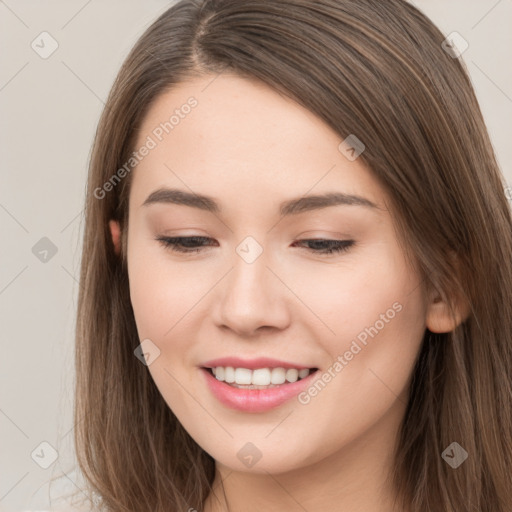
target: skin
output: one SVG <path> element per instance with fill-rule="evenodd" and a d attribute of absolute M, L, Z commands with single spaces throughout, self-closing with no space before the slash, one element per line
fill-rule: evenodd
<path fill-rule="evenodd" d="M 337 148 L 343 139 L 309 111 L 261 83 L 226 74 L 181 83 L 155 101 L 143 121 L 136 146 L 140 147 L 155 128 L 193 95 L 199 104 L 135 167 L 130 195 L 127 255 L 131 299 L 140 340 L 150 338 L 161 353 L 148 368 L 162 396 L 194 440 L 216 460 L 214 491 L 206 501 L 206 512 L 228 510 L 220 484 L 222 479 L 231 512 L 328 510 L 367 511 L 391 512 L 392 489 L 385 479 L 390 469 L 397 431 L 404 414 L 410 375 L 426 326 L 433 332 L 447 332 L 456 327 L 439 297 L 427 296 L 418 273 L 407 265 L 396 237 L 387 195 L 360 159 L 351 161 Z M 348 350 L 353 340 L 397 302 L 403 307 L 367 344 L 307 405 L 293 399 L 265 413 L 246 413 L 226 408 L 209 391 L 199 368 L 208 359 L 231 355 L 249 358 L 266 356 L 319 368 L 320 375 Z M 375 203 L 380 209 L 337 205 L 280 219 L 278 205 L 284 200 L 333 190 L 360 195 Z M 216 214 L 187 206 L 172 204 L 141 205 L 150 193 L 163 185 L 214 197 L 223 211 Z M 156 236 L 207 236 L 214 240 L 199 253 L 181 254 L 163 246 Z M 323 255 L 296 241 L 306 239 L 355 240 L 346 252 Z M 235 250 L 245 237 L 253 236 L 264 252 L 250 265 Z M 236 455 L 248 441 L 262 453 L 259 462 L 248 468 Z M 112 241 L 120 252 L 119 226 L 111 220 Z"/>

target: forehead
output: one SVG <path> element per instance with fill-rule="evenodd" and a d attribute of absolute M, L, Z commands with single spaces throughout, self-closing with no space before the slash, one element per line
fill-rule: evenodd
<path fill-rule="evenodd" d="M 138 150 L 145 145 L 151 148 L 134 169 L 131 195 L 139 205 L 156 187 L 172 186 L 220 197 L 225 196 L 227 187 L 246 197 L 262 198 L 277 197 L 281 200 L 288 197 L 332 190 L 364 195 L 370 200 L 383 206 L 383 191 L 361 160 L 350 161 L 338 147 L 344 139 L 310 111 L 262 83 L 232 75 L 212 75 L 181 82 L 156 98 L 142 122 L 134 150 Z"/>

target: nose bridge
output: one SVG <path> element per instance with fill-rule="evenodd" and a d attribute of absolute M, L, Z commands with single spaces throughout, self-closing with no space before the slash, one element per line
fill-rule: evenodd
<path fill-rule="evenodd" d="M 233 260 L 233 268 L 226 277 L 225 282 L 221 289 L 218 306 L 219 315 L 218 322 L 238 332 L 252 332 L 262 326 L 283 328 L 287 321 L 286 302 L 283 296 L 284 287 L 269 268 L 271 259 L 260 243 L 253 236 L 246 236 L 236 248 Z"/>

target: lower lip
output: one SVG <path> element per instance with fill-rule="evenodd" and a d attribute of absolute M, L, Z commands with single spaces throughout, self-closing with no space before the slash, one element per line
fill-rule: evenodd
<path fill-rule="evenodd" d="M 254 413 L 263 412 L 278 407 L 298 394 L 311 384 L 312 379 L 317 375 L 318 370 L 312 373 L 306 377 L 293 383 L 283 384 L 273 388 L 265 389 L 245 389 L 233 387 L 217 379 L 205 368 L 200 369 L 205 376 L 208 387 L 218 400 L 227 407 L 241 411 Z"/>

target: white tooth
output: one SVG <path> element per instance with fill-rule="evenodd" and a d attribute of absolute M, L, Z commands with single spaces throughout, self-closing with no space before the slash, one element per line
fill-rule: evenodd
<path fill-rule="evenodd" d="M 231 384 L 236 384 L 244 386 L 252 386 L 259 387 L 280 385 L 286 382 L 294 383 L 299 379 L 307 377 L 310 373 L 310 369 L 303 369 L 299 370 L 294 368 L 286 369 L 281 367 L 275 368 L 261 368 L 253 370 L 245 368 L 223 367 L 211 368 L 213 375 L 219 380 Z"/>
<path fill-rule="evenodd" d="M 299 378 L 304 378 L 308 376 L 310 372 L 310 370 L 308 369 L 302 369 L 298 371 L 298 374 Z"/>
<path fill-rule="evenodd" d="M 266 386 L 271 384 L 271 374 L 269 368 L 262 368 L 260 369 L 256 369 L 252 371 L 252 384 L 257 385 Z"/>
<path fill-rule="evenodd" d="M 276 368 L 272 368 L 271 378 L 271 383 L 274 384 L 283 384 L 285 381 L 285 369 L 280 367 Z"/>
<path fill-rule="evenodd" d="M 252 370 L 244 368 L 236 368 L 235 371 L 235 382 L 238 384 L 251 384 L 252 376 Z"/>
<path fill-rule="evenodd" d="M 286 372 L 286 379 L 287 381 L 292 383 L 297 381 L 298 379 L 298 370 L 296 369 L 288 369 Z"/>
<path fill-rule="evenodd" d="M 235 381 L 235 371 L 233 367 L 227 367 L 225 368 L 225 372 L 224 379 L 225 377 L 225 382 L 230 383 L 236 382 Z"/>

